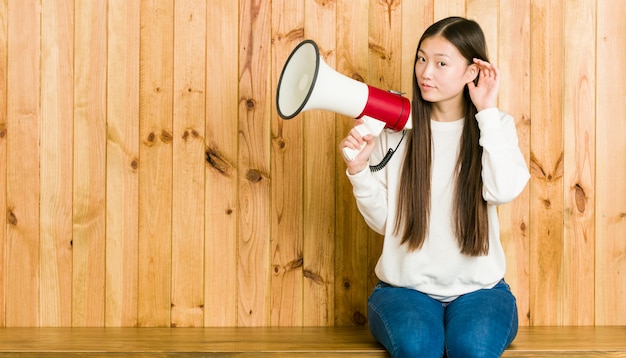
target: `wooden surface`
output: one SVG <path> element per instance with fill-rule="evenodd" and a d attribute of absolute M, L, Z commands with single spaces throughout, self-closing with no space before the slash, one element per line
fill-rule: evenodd
<path fill-rule="evenodd" d="M 105 356 L 111 353 L 122 353 L 126 356 L 163 356 L 170 355 L 195 357 L 204 356 L 255 356 L 282 355 L 287 357 L 308 356 L 325 356 L 332 357 L 336 355 L 350 356 L 358 353 L 364 356 L 379 357 L 387 356 L 385 351 L 371 336 L 366 328 L 334 327 L 260 328 L 182 328 L 172 329 L 150 328 L 120 328 L 24 329 L 18 328 L 0 329 L 0 356 L 16 356 L 20 353 L 26 355 L 36 353 L 38 357 L 46 353 L 59 356 Z"/>
<path fill-rule="evenodd" d="M 369 230 L 358 213 L 337 145 L 353 125 L 353 120 L 327 111 L 309 111 L 287 122 L 277 117 L 275 92 L 282 67 L 292 49 L 303 39 L 315 39 L 327 64 L 349 78 L 411 95 L 415 46 L 423 30 L 434 21 L 449 15 L 469 16 L 485 29 L 491 59 L 502 71 L 499 107 L 515 116 L 521 149 L 531 169 L 532 180 L 520 197 L 500 208 L 502 240 L 507 256 L 507 278 L 517 298 L 521 325 L 626 325 L 626 219 L 626 146 L 625 133 L 626 71 L 620 60 L 626 53 L 626 2 L 621 0 L 325 0 L 221 1 L 195 0 L 0 0 L 0 327 L 42 327 L 299 326 L 367 325 L 366 301 L 377 279 L 373 272 L 381 247 L 380 236 Z"/>
<path fill-rule="evenodd" d="M 222 357 L 237 356 L 281 356 L 290 357 L 313 356 L 333 357 L 337 356 L 388 357 L 387 352 L 371 336 L 367 328 L 349 327 L 318 327 L 248 328 L 233 328 L 22 328 L 0 329 L 0 357 L 31 356 L 35 354 L 39 357 L 105 357 L 117 354 L 129 357 L 157 357 L 174 356 L 183 357 L 218 356 Z M 626 326 L 604 327 L 562 327 L 521 327 L 516 339 L 502 357 L 626 357 Z"/>
<path fill-rule="evenodd" d="M 6 238 L 5 247 L 0 251 L 6 255 L 2 261 L 5 271 L 5 304 L 15 309 L 7 309 L 5 318 L 8 325 L 28 326 L 39 324 L 40 314 L 38 304 L 41 260 L 39 260 L 40 242 L 40 217 L 39 202 L 41 194 L 40 169 L 40 153 L 39 149 L 40 135 L 41 97 L 39 92 L 31 90 L 41 86 L 40 63 L 41 49 L 39 45 L 41 33 L 41 22 L 39 17 L 27 15 L 38 10 L 37 0 L 26 0 L 8 6 L 7 18 L 14 20 L 7 22 L 8 42 L 7 61 L 14 64 L 7 73 L 7 102 L 5 110 L 7 114 L 6 134 L 2 140 L 6 140 L 6 156 L 2 165 L 6 167 L 6 186 L 2 192 L 6 199 Z"/>
<path fill-rule="evenodd" d="M 74 64 L 73 91 L 74 97 L 73 168 L 73 194 L 72 211 L 73 229 L 71 242 L 72 264 L 70 272 L 63 272 L 62 275 L 72 275 L 72 311 L 64 314 L 71 314 L 72 326 L 101 326 L 105 325 L 106 288 L 106 271 L 112 269 L 106 266 L 106 224 L 107 128 L 107 58 L 107 19 L 101 15 L 107 12 L 107 1 L 103 0 L 76 2 L 74 8 L 75 33 L 74 40 Z M 56 287 L 61 288 L 60 282 L 55 283 Z"/>
<path fill-rule="evenodd" d="M 139 206 L 138 273 L 137 326 L 156 326 L 165 327 L 170 325 L 172 267 L 172 160 L 173 72 L 163 70 L 173 67 L 173 23 L 174 19 L 173 1 L 152 0 L 141 2 L 140 86 L 139 94 L 140 106 L 139 117 L 140 127 Z"/>
<path fill-rule="evenodd" d="M 174 2 L 174 17 L 185 21 L 174 21 L 174 63 L 180 70 L 174 72 L 173 123 L 173 173 L 172 202 L 172 270 L 171 299 L 171 325 L 177 327 L 197 327 L 203 325 L 204 285 L 203 279 L 204 261 L 204 217 L 203 213 L 205 202 L 205 157 L 204 153 L 205 123 L 204 117 L 205 111 L 206 59 L 206 2 L 202 0 Z"/>
<path fill-rule="evenodd" d="M 626 199 L 626 186 L 623 179 L 626 175 L 626 165 L 613 159 L 620 153 L 626 152 L 626 142 L 622 133 L 626 133 L 626 122 L 619 119 L 626 117 L 626 87 L 615 83 L 615 76 L 626 72 L 623 68 L 607 60 L 614 52 L 624 57 L 626 53 L 626 42 L 623 35 L 626 29 L 626 23 L 610 16 L 616 12 L 626 13 L 626 1 L 599 1 L 598 6 L 598 32 L 596 38 L 602 40 L 597 43 L 597 61 L 607 64 L 597 68 L 597 118 L 606 118 L 606 121 L 597 121 L 596 188 L 595 228 L 596 244 L 596 269 L 595 276 L 596 282 L 603 282 L 595 288 L 596 324 L 624 324 L 626 320 L 626 309 L 612 310 L 617 295 L 621 297 L 621 308 L 625 307 L 623 297 L 626 292 L 626 277 L 624 268 L 626 253 Z"/>
<path fill-rule="evenodd" d="M 502 357 L 550 357 L 554 356 L 561 357 L 626 357 L 626 326 L 606 326 L 586 327 L 564 326 L 535 326 L 533 327 L 520 327 L 517 337 Z"/>

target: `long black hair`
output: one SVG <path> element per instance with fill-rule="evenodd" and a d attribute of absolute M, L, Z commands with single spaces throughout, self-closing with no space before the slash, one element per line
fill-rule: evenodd
<path fill-rule="evenodd" d="M 407 149 L 401 176 L 399 193 L 398 216 L 395 226 L 395 233 L 402 233 L 402 243 L 407 245 L 411 251 L 421 248 L 428 232 L 430 211 L 430 199 L 432 168 L 432 140 L 430 124 L 431 116 L 431 103 L 422 98 L 416 76 L 414 74 L 412 109 L 413 130 L 407 134 Z M 453 217 L 451 218 L 461 253 L 471 256 L 487 255 L 489 248 L 487 205 L 482 196 L 482 187 L 481 166 L 482 149 L 478 142 L 480 133 L 475 118 L 477 110 L 470 97 L 466 85 L 463 92 L 465 118 L 456 170 L 455 186 L 453 198 Z M 486 42 L 483 31 L 475 21 L 459 17 L 449 17 L 436 22 L 425 31 L 420 40 L 416 52 L 414 67 L 418 59 L 418 52 L 424 40 L 436 36 L 441 36 L 454 45 L 470 65 L 475 57 L 488 62 Z"/>

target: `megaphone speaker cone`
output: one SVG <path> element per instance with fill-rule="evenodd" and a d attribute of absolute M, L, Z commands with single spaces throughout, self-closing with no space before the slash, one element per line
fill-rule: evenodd
<path fill-rule="evenodd" d="M 282 71 L 279 81 L 276 101 L 279 115 L 284 119 L 291 119 L 301 112 L 310 97 L 314 87 L 318 73 L 320 62 L 319 50 L 316 44 L 310 40 L 305 40 L 298 45 L 291 53 Z"/>

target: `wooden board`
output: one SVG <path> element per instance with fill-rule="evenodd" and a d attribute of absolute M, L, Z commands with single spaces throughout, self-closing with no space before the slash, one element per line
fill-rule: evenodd
<path fill-rule="evenodd" d="M 595 159 L 596 155 L 595 110 L 595 60 L 596 16 L 595 5 L 586 1 L 571 2 L 563 8 L 564 14 L 563 21 L 566 31 L 581 34 L 575 37 L 565 36 L 563 82 L 570 84 L 564 87 L 563 98 L 564 171 L 563 176 L 564 203 L 563 212 L 563 245 L 569 249 L 563 251 L 563 291 L 557 296 L 563 311 L 563 318 L 557 322 L 564 325 L 593 325 L 595 321 L 594 310 L 594 294 L 587 288 L 595 286 L 595 250 L 596 246 L 595 227 Z"/>
<path fill-rule="evenodd" d="M 284 120 L 278 116 L 277 108 L 272 105 L 271 116 L 271 170 L 274 174 L 271 184 L 271 246 L 270 250 L 271 270 L 270 306 L 270 326 L 302 326 L 305 313 L 303 309 L 304 296 L 303 291 L 304 282 L 303 267 L 304 258 L 303 246 L 304 226 L 303 181 L 303 167 L 292 165 L 303 161 L 303 115 L 291 120 Z M 286 1 L 272 2 L 272 68 L 271 105 L 276 103 L 276 93 L 280 75 L 288 57 L 292 51 L 304 38 L 304 1 Z M 310 312 L 319 305 L 310 305 Z"/>
<path fill-rule="evenodd" d="M 40 320 L 39 300 L 40 266 L 39 256 L 40 248 L 39 206 L 40 194 L 40 128 L 41 122 L 40 93 L 31 89 L 40 87 L 41 80 L 39 62 L 41 54 L 40 43 L 41 23 L 38 15 L 38 2 L 34 0 L 27 0 L 14 3 L 8 9 L 8 16 L 11 20 L 8 24 L 8 56 L 7 89 L 7 118 L 6 203 L 6 241 L 4 265 L 6 269 L 5 284 L 5 305 L 6 313 L 5 322 L 7 326 L 37 326 Z"/>
<path fill-rule="evenodd" d="M 352 187 L 346 176 L 346 165 L 339 150 L 335 150 L 336 162 L 336 185 L 335 260 L 334 275 L 335 289 L 334 305 L 334 324 L 342 326 L 364 326 L 367 321 L 367 304 L 369 275 L 368 246 L 371 232 L 358 211 L 352 191 Z M 338 18 L 337 29 L 337 48 L 334 68 L 339 72 L 355 80 L 367 83 L 370 78 L 368 28 L 371 7 L 372 2 L 367 0 L 343 1 L 338 4 L 337 11 Z M 354 126 L 354 119 L 337 114 L 336 123 L 336 137 L 335 148 Z"/>
<path fill-rule="evenodd" d="M 73 219 L 72 318 L 72 326 L 102 326 L 105 322 L 105 275 L 106 153 L 106 100 L 107 66 L 107 17 L 101 14 L 106 14 L 107 0 L 99 0 L 87 2 L 77 2 L 75 8 L 75 61 L 74 90 L 74 140 Z"/>
<path fill-rule="evenodd" d="M 7 184 L 7 91 L 7 58 L 3 56 L 0 59 L 0 188 L 6 188 Z M 6 0 L 0 3 L 0 53 L 8 53 L 8 27 L 7 23 L 8 11 L 8 5 Z M 5 304 L 6 282 L 7 269 L 6 265 L 0 265 L 0 327 L 4 327 L 5 323 L 6 309 Z M 0 258 L 6 263 L 6 256 L 7 232 L 4 225 L 0 225 Z M 7 210 L 0 210 L 0 223 L 7 223 Z M 0 208 L 6 208 L 6 190 L 0 196 Z"/>
<path fill-rule="evenodd" d="M 238 186 L 238 259 L 237 263 L 238 281 L 237 302 L 238 324 L 244 326 L 260 326 L 269 324 L 270 253 L 270 180 L 270 129 L 271 93 L 267 87 L 270 77 L 270 30 L 271 9 L 269 1 L 249 0 L 240 0 L 239 58 L 238 157 L 239 169 Z"/>
<path fill-rule="evenodd" d="M 595 323 L 603 325 L 626 325 L 626 306 L 623 299 L 626 292 L 626 187 L 623 182 L 626 175 L 626 162 L 622 153 L 626 152 L 626 142 L 623 135 L 626 131 L 626 124 L 622 119 L 626 117 L 626 89 L 622 84 L 626 79 L 626 70 L 613 61 L 614 58 L 623 58 L 626 53 L 626 41 L 624 41 L 626 30 L 625 22 L 613 15 L 626 12 L 626 1 L 599 1 L 597 9 L 597 35 L 595 41 L 597 48 L 596 70 L 597 75 L 596 96 L 596 180 L 595 184 L 596 202 L 595 214 L 596 234 Z"/>
<path fill-rule="evenodd" d="M 72 275 L 72 245 L 73 155 L 73 87 L 74 59 L 73 44 L 74 32 L 74 3 L 46 1 L 42 3 L 42 11 L 50 16 L 42 17 L 42 115 L 41 122 L 43 135 L 41 139 L 41 158 L 40 245 L 41 280 L 40 287 L 41 316 L 39 324 L 43 326 L 71 326 L 72 308 Z"/>
<path fill-rule="evenodd" d="M 356 327 L 324 327 L 256 328 L 241 327 L 237 328 L 72 328 L 54 328 L 42 329 L 22 328 L 0 329 L 0 357 L 17 357 L 32 356 L 34 352 L 39 357 L 103 357 L 112 356 L 139 357 L 204 357 L 209 356 L 232 357 L 356 357 L 390 357 L 383 347 L 374 340 L 367 329 Z M 626 357 L 626 327 L 539 327 L 522 327 L 511 346 L 507 348 L 502 357 Z"/>
<path fill-rule="evenodd" d="M 337 148 L 336 143 L 335 126 L 337 117 L 333 112 L 313 110 L 302 115 L 303 177 L 303 229 L 303 243 L 304 311 L 303 324 L 308 325 L 330 326 L 334 324 L 335 319 L 336 291 L 335 281 L 336 235 L 336 178 L 334 174 L 335 169 Z M 319 47 L 320 55 L 325 63 L 332 68 L 336 68 L 337 16 L 339 9 L 339 4 L 335 2 L 317 2 L 305 1 L 304 15 L 310 14 L 304 18 L 304 33 L 306 38 L 313 39 Z"/>
<path fill-rule="evenodd" d="M 140 139 L 139 196 L 138 275 L 138 296 L 137 305 L 139 326 L 170 326 L 171 296 L 172 240 L 172 162 L 173 122 L 173 32 L 174 12 L 173 1 L 151 0 L 143 0 L 141 4 L 140 43 L 139 133 Z"/>
<path fill-rule="evenodd" d="M 174 17 L 182 21 L 174 21 L 174 58 L 173 149 L 172 256 L 172 300 L 171 323 L 173 327 L 194 327 L 203 325 L 204 317 L 204 259 L 205 155 L 204 134 L 205 126 L 204 115 L 205 111 L 206 59 L 206 2 L 202 0 L 174 1 Z"/>
<path fill-rule="evenodd" d="M 418 38 L 427 26 L 445 16 L 464 15 L 477 20 L 485 30 L 492 60 L 498 63 L 502 76 L 498 106 L 515 116 L 521 148 L 533 175 L 529 186 L 513 203 L 499 207 L 502 238 L 508 265 L 506 277 L 517 297 L 521 325 L 626 325 L 626 308 L 621 299 L 626 291 L 625 189 L 624 134 L 625 73 L 617 59 L 625 52 L 624 1 L 494 0 L 223 1 L 185 0 L 95 1 L 0 0 L 0 289 L 0 326 L 249 326 L 366 325 L 367 298 L 377 280 L 373 270 L 382 243 L 360 217 L 337 145 L 353 125 L 353 119 L 320 110 L 309 111 L 288 122 L 277 117 L 274 94 L 281 67 L 293 47 L 307 37 L 317 41 L 330 67 L 355 80 L 412 94 L 413 62 Z"/>
<path fill-rule="evenodd" d="M 139 49 L 140 3 L 121 0 L 115 0 L 108 3 L 109 19 L 108 28 L 107 97 L 107 126 L 106 183 L 107 187 L 106 226 L 106 291 L 105 326 L 137 326 L 138 232 L 139 174 Z"/>
<path fill-rule="evenodd" d="M 531 96 L 527 95 L 531 87 L 529 74 L 530 70 L 530 60 L 529 56 L 530 42 L 530 0 L 510 2 L 501 2 L 499 12 L 498 49 L 490 49 L 490 54 L 497 50 L 498 66 L 502 76 L 498 101 L 500 109 L 512 115 L 515 119 L 517 130 L 518 144 L 528 164 L 530 156 L 530 137 L 531 133 L 530 108 Z M 501 230 L 501 239 L 507 260 L 507 271 L 505 278 L 509 284 L 517 300 L 519 323 L 524 326 L 530 324 L 529 292 L 530 288 L 529 276 L 530 242 L 530 184 L 514 202 L 498 207 Z"/>
<path fill-rule="evenodd" d="M 563 77 L 562 71 L 563 53 L 551 51 L 563 41 L 562 25 L 563 17 L 562 5 L 560 1 L 537 1 L 531 1 L 531 34 L 530 38 L 531 52 L 530 74 L 531 88 L 530 117 L 532 121 L 531 129 L 530 186 L 531 199 L 530 234 L 530 259 L 529 263 L 530 279 L 530 324 L 535 325 L 543 325 L 558 324 L 564 322 L 566 312 L 571 307 L 565 307 L 563 301 L 558 299 L 566 287 L 564 273 L 562 269 L 564 240 L 563 235 L 563 151 L 562 83 Z"/>
<path fill-rule="evenodd" d="M 204 273 L 205 289 L 205 308 L 204 325 L 209 326 L 235 326 L 237 322 L 237 244 L 237 231 L 238 209 L 237 201 L 238 159 L 238 89 L 238 26 L 238 1 L 219 1 L 207 6 L 207 33 L 206 60 L 207 74 L 206 79 L 205 142 L 206 148 L 205 161 L 205 269 Z"/>

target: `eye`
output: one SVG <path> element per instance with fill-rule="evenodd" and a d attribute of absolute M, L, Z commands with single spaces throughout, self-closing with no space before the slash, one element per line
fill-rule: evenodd
<path fill-rule="evenodd" d="M 426 61 L 424 57 L 422 56 L 418 56 L 417 61 L 419 63 L 424 63 Z"/>
<path fill-rule="evenodd" d="M 441 61 L 436 64 L 440 67 L 445 67 L 446 65 L 446 63 L 442 61 Z"/>

